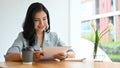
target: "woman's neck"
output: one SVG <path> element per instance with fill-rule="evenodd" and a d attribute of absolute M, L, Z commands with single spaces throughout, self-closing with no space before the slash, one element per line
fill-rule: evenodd
<path fill-rule="evenodd" d="M 40 45 L 41 48 L 43 43 L 44 37 L 44 32 L 36 32 L 38 39 L 38 41 Z"/>
<path fill-rule="evenodd" d="M 36 33 L 38 38 L 42 38 L 44 36 L 44 32 L 41 32 L 37 31 Z"/>

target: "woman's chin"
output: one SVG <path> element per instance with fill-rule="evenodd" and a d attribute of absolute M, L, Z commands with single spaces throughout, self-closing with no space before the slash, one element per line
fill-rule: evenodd
<path fill-rule="evenodd" d="M 38 30 L 41 32 L 42 32 L 45 30 L 43 29 Z"/>
<path fill-rule="evenodd" d="M 42 32 L 45 30 L 43 29 L 38 29 L 35 31 Z"/>

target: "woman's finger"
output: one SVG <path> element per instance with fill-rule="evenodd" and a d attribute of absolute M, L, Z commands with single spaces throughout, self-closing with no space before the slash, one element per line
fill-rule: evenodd
<path fill-rule="evenodd" d="M 40 50 L 37 50 L 33 52 L 37 55 L 42 55 L 43 56 L 44 55 L 44 51 Z"/>

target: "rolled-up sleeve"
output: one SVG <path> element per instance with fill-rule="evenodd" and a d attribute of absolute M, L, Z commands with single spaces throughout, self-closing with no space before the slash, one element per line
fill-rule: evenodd
<path fill-rule="evenodd" d="M 17 37 L 12 46 L 8 49 L 7 53 L 12 53 L 21 52 L 23 45 L 23 43 L 22 36 L 23 38 L 22 33 L 19 33 L 18 37 Z"/>
<path fill-rule="evenodd" d="M 60 46 L 66 46 L 65 42 L 62 41 L 56 33 L 54 33 L 55 39 L 57 42 L 57 44 L 55 45 Z M 74 52 L 73 49 L 68 49 L 67 52 Z"/>

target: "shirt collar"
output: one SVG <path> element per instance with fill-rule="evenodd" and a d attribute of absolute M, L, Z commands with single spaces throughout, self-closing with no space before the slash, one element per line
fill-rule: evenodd
<path fill-rule="evenodd" d="M 48 41 L 49 39 L 48 33 L 46 32 L 44 32 L 44 41 Z"/>
<path fill-rule="evenodd" d="M 44 43 L 49 41 L 50 38 L 49 37 L 47 32 L 44 32 L 44 36 L 43 45 L 44 47 Z M 40 48 L 37 36 L 36 37 L 36 43 L 34 47 L 34 49 L 39 50 Z"/>

